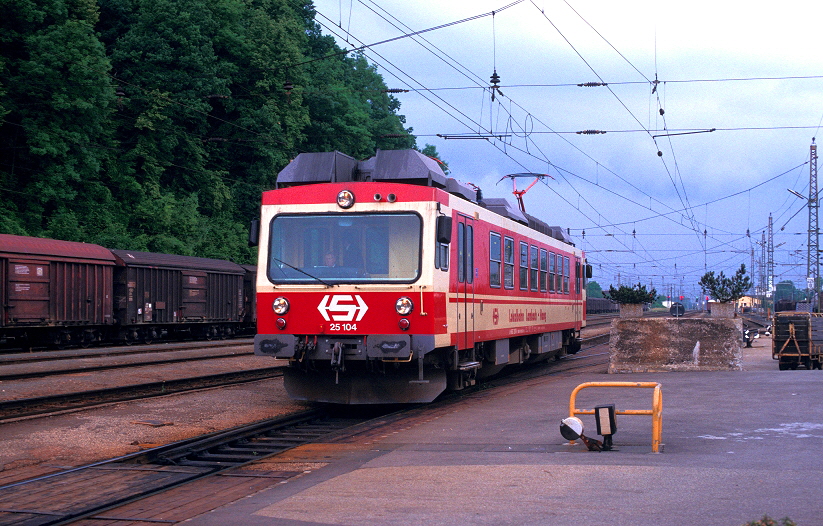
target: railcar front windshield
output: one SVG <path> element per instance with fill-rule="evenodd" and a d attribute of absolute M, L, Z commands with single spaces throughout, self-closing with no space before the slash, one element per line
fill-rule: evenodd
<path fill-rule="evenodd" d="M 422 219 L 417 213 L 331 214 L 284 214 L 276 216 L 271 223 L 268 271 L 269 280 L 276 284 L 303 283 L 410 283 L 416 281 L 420 274 Z"/>

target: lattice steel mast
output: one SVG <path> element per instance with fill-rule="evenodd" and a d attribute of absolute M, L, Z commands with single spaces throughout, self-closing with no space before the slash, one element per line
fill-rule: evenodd
<path fill-rule="evenodd" d="M 767 282 L 766 297 L 771 298 L 773 297 L 774 287 L 774 248 L 772 216 L 770 212 L 768 223 L 767 257 Z"/>
<path fill-rule="evenodd" d="M 807 267 L 807 288 L 814 293 L 814 297 L 809 299 L 812 301 L 819 291 L 819 236 L 818 217 L 819 203 L 817 193 L 817 158 L 816 145 L 813 138 L 810 148 L 810 178 L 808 203 L 809 215 L 807 248 L 808 246 Z"/>

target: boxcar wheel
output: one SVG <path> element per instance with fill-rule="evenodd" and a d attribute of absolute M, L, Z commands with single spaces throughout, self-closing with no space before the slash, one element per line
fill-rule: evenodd
<path fill-rule="evenodd" d="M 143 342 L 146 344 L 150 344 L 158 338 L 158 334 L 155 328 L 144 329 L 144 333 Z"/>
<path fill-rule="evenodd" d="M 129 330 L 128 330 L 125 336 L 125 344 L 130 346 L 138 342 L 138 337 L 137 330 L 133 329 Z"/>
<path fill-rule="evenodd" d="M 81 348 L 88 348 L 94 344 L 97 339 L 95 330 L 85 330 L 77 336 L 78 341 Z"/>

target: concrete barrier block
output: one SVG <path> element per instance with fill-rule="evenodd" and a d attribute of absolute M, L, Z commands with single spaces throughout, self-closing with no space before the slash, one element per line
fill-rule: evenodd
<path fill-rule="evenodd" d="M 629 373 L 646 372 L 742 370 L 742 320 L 729 318 L 619 318 L 612 322 L 610 333 L 610 358 L 609 373 Z"/>

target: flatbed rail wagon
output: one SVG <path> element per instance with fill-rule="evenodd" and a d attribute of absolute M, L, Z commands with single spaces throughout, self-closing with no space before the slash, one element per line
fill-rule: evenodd
<path fill-rule="evenodd" d="M 775 312 L 773 327 L 772 354 L 773 359 L 778 360 L 780 370 L 796 369 L 801 365 L 808 369 L 820 369 L 823 364 L 823 313 L 791 312 Z"/>

